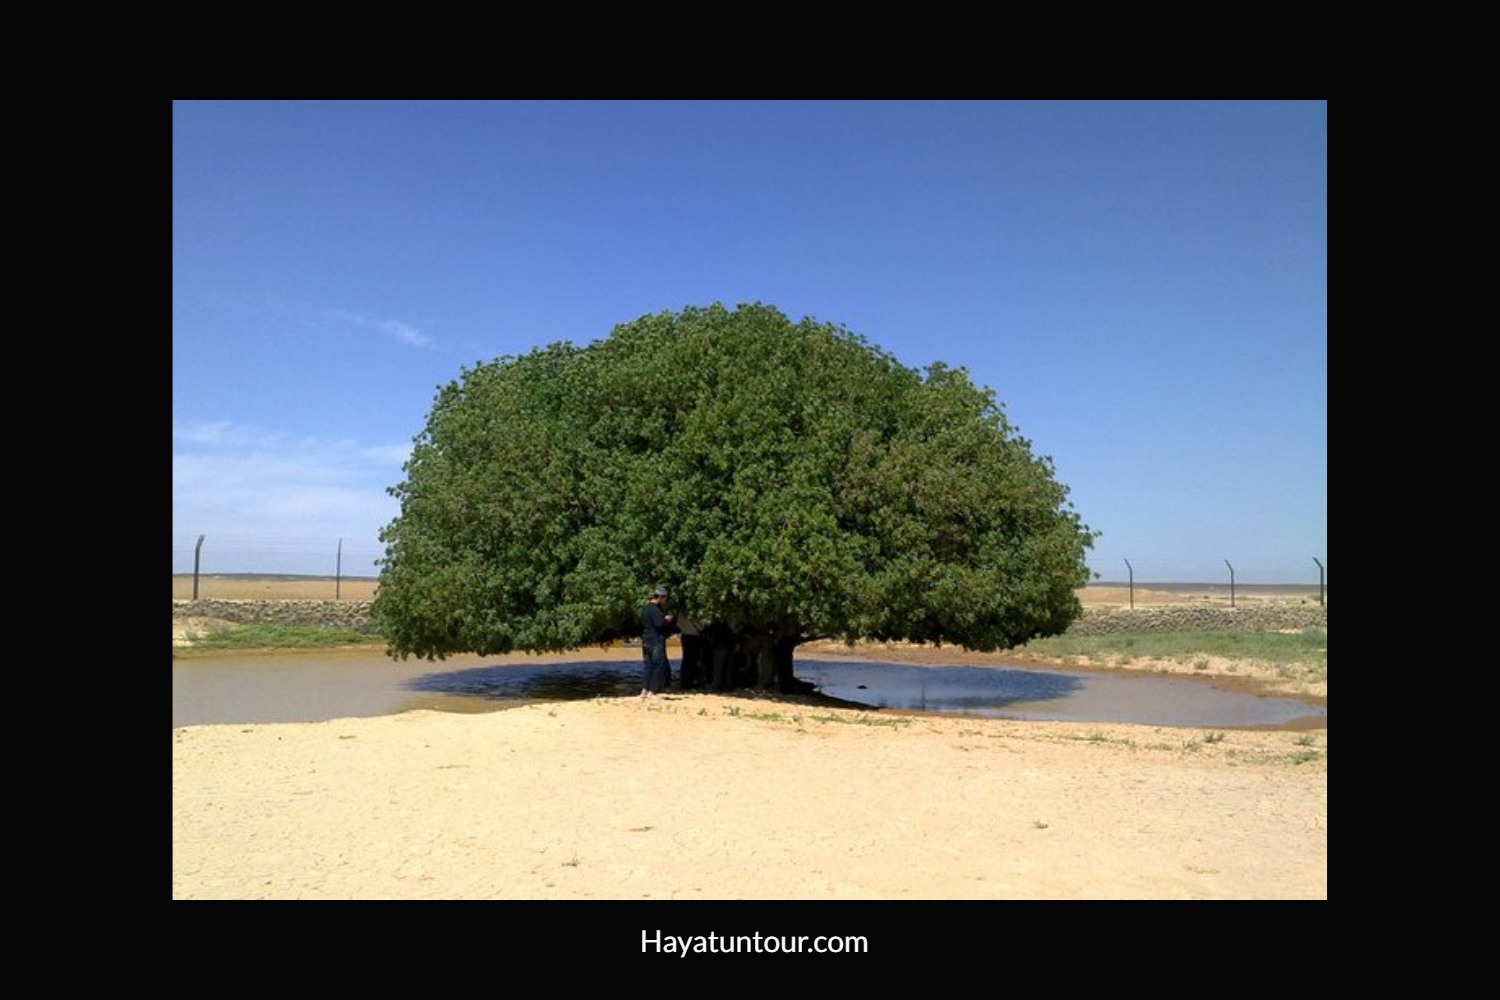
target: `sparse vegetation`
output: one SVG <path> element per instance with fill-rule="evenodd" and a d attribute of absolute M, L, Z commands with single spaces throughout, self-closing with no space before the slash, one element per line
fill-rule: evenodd
<path fill-rule="evenodd" d="M 1222 742 L 1225 738 L 1225 733 L 1220 731 L 1206 733 L 1202 737 L 1189 740 L 1183 744 L 1183 750 L 1194 752 L 1199 750 L 1206 746 Z"/>
<path fill-rule="evenodd" d="M 1190 665 L 1195 672 L 1209 672 L 1219 659 L 1218 670 L 1238 674 L 1244 665 L 1262 664 L 1279 679 L 1305 685 L 1327 683 L 1327 630 L 1309 627 L 1297 633 L 1247 631 L 1147 632 L 1089 636 L 1065 635 L 1031 641 L 1015 651 L 1027 655 L 1083 665 L 1130 665 L 1157 660 Z"/>
<path fill-rule="evenodd" d="M 1018 652 L 1050 657 L 1080 658 L 1086 661 L 1100 661 L 1128 656 L 1134 658 L 1173 659 L 1185 662 L 1205 657 L 1260 661 L 1276 665 L 1311 664 L 1327 666 L 1327 630 L 1308 628 L 1298 633 L 1217 631 L 1185 632 L 1147 632 L 1092 636 L 1065 635 L 1034 640 L 1018 648 Z"/>
<path fill-rule="evenodd" d="M 812 721 L 823 723 L 834 723 L 838 724 L 896 728 L 912 724 L 914 720 L 910 717 L 896 716 L 882 717 L 863 714 L 849 715 L 841 714 L 811 716 Z"/>
<path fill-rule="evenodd" d="M 377 646 L 385 644 L 382 636 L 341 629 L 330 629 L 316 626 L 256 625 L 225 625 L 227 626 L 189 635 L 194 650 L 277 649 L 317 649 L 348 646 Z"/>
<path fill-rule="evenodd" d="M 729 717 L 768 722 L 789 722 L 802 729 L 806 723 L 853 725 L 896 728 L 911 725 L 914 719 L 903 716 L 876 716 L 865 713 L 840 712 L 805 716 L 800 713 L 789 715 L 775 710 L 745 711 L 738 705 L 725 706 L 724 712 Z M 706 710 L 700 709 L 698 715 L 706 714 Z"/>

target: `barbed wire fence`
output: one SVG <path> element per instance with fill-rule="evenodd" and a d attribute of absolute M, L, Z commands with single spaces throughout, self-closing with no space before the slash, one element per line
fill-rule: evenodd
<path fill-rule="evenodd" d="M 385 550 L 383 544 L 373 535 L 326 538 L 238 534 L 188 535 L 174 534 L 172 556 L 175 597 L 214 597 L 215 582 L 233 578 L 258 577 L 304 578 L 309 582 L 330 581 L 327 597 L 342 597 L 342 584 L 377 580 Z M 1120 585 L 1143 589 L 1186 585 L 1252 591 L 1258 587 L 1304 586 L 1324 601 L 1326 586 L 1326 559 L 1314 556 L 1308 558 L 1306 572 L 1289 575 L 1250 561 L 1223 560 L 1224 570 L 1215 577 L 1180 564 L 1134 558 L 1123 560 L 1117 571 L 1101 568 L 1093 582 L 1098 585 Z"/>

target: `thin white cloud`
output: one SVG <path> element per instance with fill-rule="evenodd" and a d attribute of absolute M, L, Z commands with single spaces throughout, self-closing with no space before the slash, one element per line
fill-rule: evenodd
<path fill-rule="evenodd" d="M 237 425 L 227 421 L 209 421 L 193 423 L 180 422 L 173 419 L 173 436 L 174 448 L 180 445 L 191 445 L 236 448 L 276 447 L 278 436 L 243 425 Z"/>
<path fill-rule="evenodd" d="M 172 472 L 174 565 L 199 534 L 210 536 L 222 547 L 227 538 L 254 556 L 257 538 L 263 540 L 267 558 L 280 551 L 332 549 L 339 539 L 366 550 L 378 547 L 378 534 L 399 512 L 398 503 L 385 492 L 401 478 L 400 467 L 410 453 L 410 445 L 367 446 L 357 442 L 298 439 L 224 421 L 192 423 L 174 421 Z M 297 572 L 302 570 L 251 565 L 236 572 Z"/>
<path fill-rule="evenodd" d="M 360 449 L 361 454 L 373 462 L 398 468 L 405 464 L 412 451 L 412 447 L 410 443 L 398 445 L 368 446 Z"/>
<path fill-rule="evenodd" d="M 381 321 L 376 325 L 379 329 L 395 338 L 399 342 L 418 347 L 428 347 L 431 343 L 431 338 L 412 325 L 398 321 Z"/>
<path fill-rule="evenodd" d="M 336 323 L 361 329 L 374 330 L 403 345 L 422 348 L 433 346 L 433 339 L 419 327 L 403 320 L 375 318 L 343 310 L 327 310 L 324 314 L 328 319 Z"/>

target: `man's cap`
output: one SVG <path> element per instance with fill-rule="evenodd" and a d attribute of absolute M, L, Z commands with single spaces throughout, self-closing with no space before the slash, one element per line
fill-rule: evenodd
<path fill-rule="evenodd" d="M 667 588 L 663 586 L 657 586 L 652 592 L 652 597 L 664 597 L 669 596 Z"/>

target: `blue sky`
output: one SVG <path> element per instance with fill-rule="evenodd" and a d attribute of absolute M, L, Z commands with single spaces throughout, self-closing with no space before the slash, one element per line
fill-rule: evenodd
<path fill-rule="evenodd" d="M 439 389 L 472 365 L 565 339 L 583 345 L 646 313 L 754 302 L 849 328 L 916 369 L 941 360 L 990 389 L 1037 454 L 1049 456 L 1085 523 L 1101 533 L 1088 562 L 1101 580 L 1228 583 L 1316 583 L 1327 560 L 1327 102 L 939 101 L 175 101 L 173 107 L 173 572 L 191 571 L 199 535 L 202 571 L 373 574 L 380 530 L 398 514 L 391 487 Z"/>

